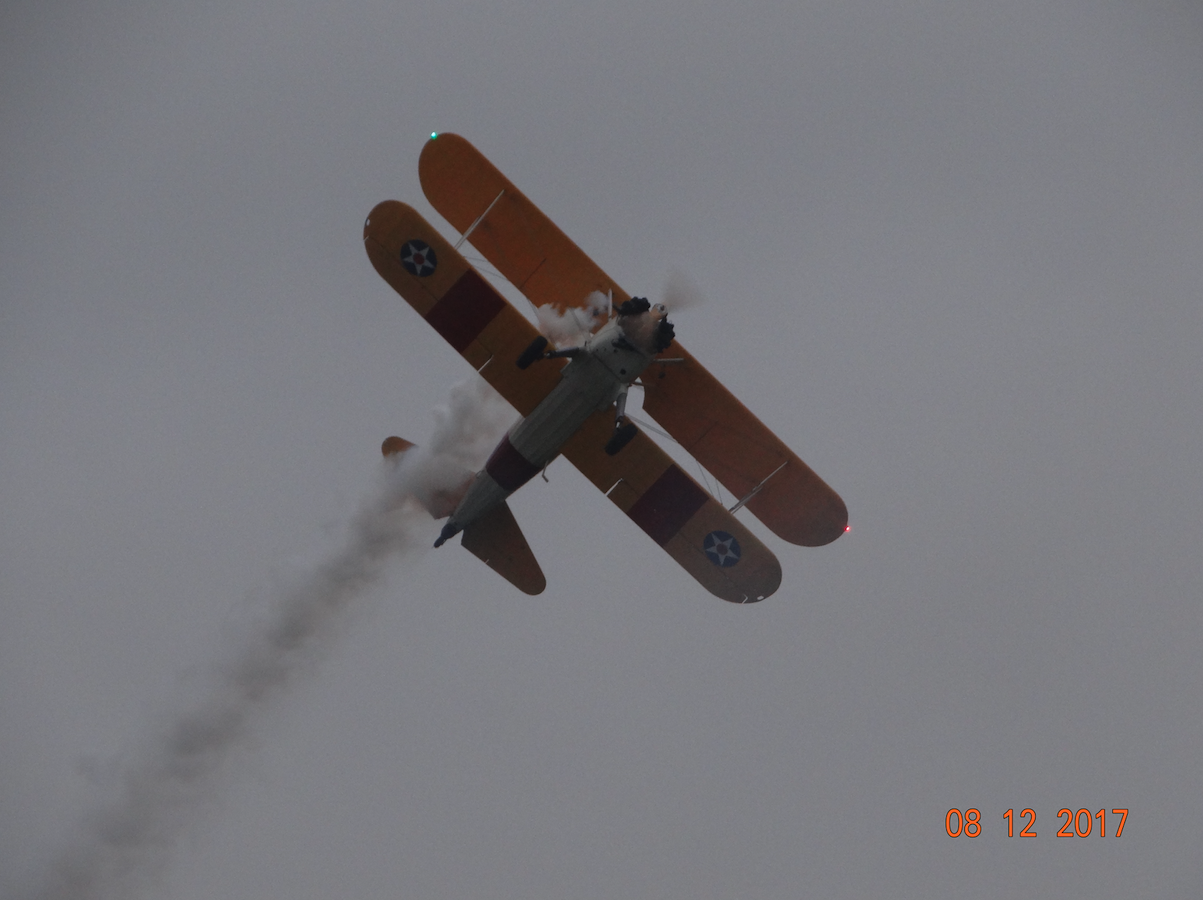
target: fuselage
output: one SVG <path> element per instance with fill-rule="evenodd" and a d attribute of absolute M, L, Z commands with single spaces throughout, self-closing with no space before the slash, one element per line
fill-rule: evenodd
<path fill-rule="evenodd" d="M 563 369 L 560 382 L 530 414 L 513 425 L 490 456 L 444 527 L 439 543 L 468 526 L 531 479 L 558 455 L 561 449 L 594 412 L 608 408 L 650 364 L 656 351 L 649 336 L 666 313 L 661 306 L 646 312 L 612 319 L 587 339 Z"/>

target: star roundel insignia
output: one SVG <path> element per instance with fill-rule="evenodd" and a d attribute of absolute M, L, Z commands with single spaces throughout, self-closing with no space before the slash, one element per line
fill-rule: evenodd
<path fill-rule="evenodd" d="M 721 567 L 728 567 L 733 566 L 739 561 L 741 554 L 739 543 L 732 535 L 722 531 L 714 531 L 707 535 L 703 543 L 703 549 L 711 562 Z"/>
<path fill-rule="evenodd" d="M 401 249 L 400 256 L 401 263 L 410 274 L 420 277 L 427 277 L 435 271 L 437 264 L 436 254 L 430 246 L 421 240 L 414 239 L 407 242 Z"/>

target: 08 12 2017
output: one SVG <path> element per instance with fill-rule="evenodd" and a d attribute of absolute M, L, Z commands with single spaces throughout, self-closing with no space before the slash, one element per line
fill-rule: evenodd
<path fill-rule="evenodd" d="M 1056 818 L 1060 825 L 1054 836 L 1085 838 L 1095 834 L 1101 837 L 1111 836 L 1119 837 L 1123 836 L 1129 809 L 1125 808 L 1110 808 L 1110 817 L 1106 806 L 1095 811 L 1085 807 L 1075 810 L 1064 806 L 1058 812 Z M 947 836 L 955 838 L 962 836 L 973 838 L 980 836 L 983 831 L 983 819 L 981 810 L 972 807 L 967 809 L 951 808 L 946 812 L 945 823 Z M 1008 837 L 1036 837 L 1040 835 L 1035 829 L 1037 813 L 1031 808 L 1024 808 L 1017 814 L 1012 807 L 1003 813 Z"/>

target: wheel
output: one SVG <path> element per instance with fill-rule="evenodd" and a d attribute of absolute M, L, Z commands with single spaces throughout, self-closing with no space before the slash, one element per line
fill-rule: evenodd
<path fill-rule="evenodd" d="M 613 456 L 619 453 L 635 436 L 638 432 L 637 426 L 631 422 L 627 422 L 615 430 L 612 436 L 605 446 L 605 451 L 607 455 Z"/>
<path fill-rule="evenodd" d="M 524 370 L 528 368 L 531 364 L 542 356 L 548 344 L 548 340 L 545 336 L 540 335 L 522 352 L 517 361 L 518 368 Z"/>

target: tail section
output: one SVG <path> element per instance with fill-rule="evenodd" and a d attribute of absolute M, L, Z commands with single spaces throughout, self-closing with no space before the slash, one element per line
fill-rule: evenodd
<path fill-rule="evenodd" d="M 382 455 L 386 458 L 395 456 L 415 446 L 413 443 L 396 436 L 390 436 L 383 441 L 381 449 Z"/>
<path fill-rule="evenodd" d="M 503 501 L 476 519 L 463 531 L 462 546 L 520 590 L 531 595 L 542 593 L 546 585 L 546 579 L 508 505 Z M 447 488 L 438 488 L 418 485 L 413 493 L 414 498 L 435 519 L 445 518 L 452 514 L 475 478 L 475 473 L 463 469 L 461 478 L 451 478 L 446 481 L 454 486 Z M 382 454 L 388 459 L 396 459 L 416 445 L 399 437 L 391 436 L 382 443 Z"/>
<path fill-rule="evenodd" d="M 467 527 L 463 532 L 462 545 L 517 588 L 527 594 L 534 595 L 541 593 L 546 585 L 546 579 L 507 503 L 502 501 Z"/>

